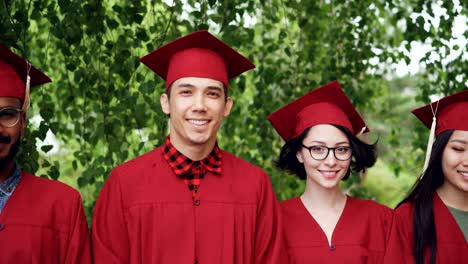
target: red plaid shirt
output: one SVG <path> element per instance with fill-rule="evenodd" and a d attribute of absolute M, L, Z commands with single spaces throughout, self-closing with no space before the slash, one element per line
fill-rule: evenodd
<path fill-rule="evenodd" d="M 192 197 L 194 205 L 198 206 L 200 202 L 197 195 L 200 184 L 206 173 L 207 170 L 217 174 L 221 174 L 222 169 L 221 165 L 222 161 L 222 153 L 217 144 L 206 158 L 200 161 L 194 161 L 180 153 L 171 143 L 169 137 L 167 137 L 163 150 L 163 154 L 164 158 L 177 176 L 184 176 L 184 181 L 192 192 Z"/>

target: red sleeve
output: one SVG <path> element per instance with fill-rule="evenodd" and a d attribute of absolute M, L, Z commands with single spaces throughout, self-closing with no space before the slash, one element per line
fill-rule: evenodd
<path fill-rule="evenodd" d="M 402 238 L 401 233 L 397 228 L 399 224 L 398 217 L 397 215 L 392 213 L 391 220 L 387 234 L 386 239 L 386 248 L 384 258 L 384 264 L 389 263 L 387 264 L 400 263 L 406 263 L 405 260 L 402 243 Z"/>
<path fill-rule="evenodd" d="M 255 263 L 264 264 L 281 264 L 288 263 L 286 257 L 287 257 L 282 234 L 282 224 L 278 202 L 271 186 L 268 175 L 263 174 L 260 193 L 260 199 L 257 212 L 257 220 L 255 246 Z"/>
<path fill-rule="evenodd" d="M 413 208 L 412 204 L 407 202 L 403 204 L 395 210 L 395 214 L 396 222 L 395 226 L 398 234 L 401 240 L 401 249 L 404 255 L 405 259 L 405 263 L 414 263 L 414 257 L 412 253 L 413 243 Z"/>
<path fill-rule="evenodd" d="M 91 232 L 92 236 L 92 246 L 93 258 L 95 263 L 129 263 L 129 239 L 126 227 L 126 223 L 123 211 L 123 202 L 120 182 L 117 172 L 113 171 L 100 191 L 94 210 Z"/>
<path fill-rule="evenodd" d="M 73 206 L 76 210 L 73 210 L 74 214 L 72 218 L 73 227 L 68 244 L 66 257 L 64 263 L 80 263 L 84 264 L 91 263 L 90 246 L 90 241 L 89 236 L 88 227 L 82 204 L 81 196 L 77 194 L 74 200 Z"/>

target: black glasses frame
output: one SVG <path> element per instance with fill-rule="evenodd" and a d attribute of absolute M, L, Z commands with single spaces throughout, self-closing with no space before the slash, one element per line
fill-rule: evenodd
<path fill-rule="evenodd" d="M 302 147 L 308 150 L 311 157 L 316 160 L 325 160 L 329 155 L 331 149 L 332 151 L 334 156 L 336 160 L 345 161 L 351 159 L 352 155 L 352 148 L 347 146 L 342 146 L 331 148 L 324 146 L 320 145 L 306 146 L 302 144 Z M 312 152 L 312 148 L 314 148 L 315 147 L 319 147 L 326 148 L 327 150 L 327 152 L 324 158 L 319 159 L 313 156 Z M 350 154 L 348 158 L 344 159 L 341 159 L 337 157 L 335 150 L 341 148 L 345 148 L 350 150 Z"/>

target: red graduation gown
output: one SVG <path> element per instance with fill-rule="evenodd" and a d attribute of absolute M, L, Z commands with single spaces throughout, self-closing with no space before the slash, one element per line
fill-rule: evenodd
<path fill-rule="evenodd" d="M 333 233 L 330 245 L 324 232 L 307 210 L 299 197 L 293 198 L 280 203 L 286 246 L 291 264 L 318 263 L 322 264 L 349 263 L 401 263 L 402 257 L 398 238 L 392 226 L 394 217 L 391 209 L 372 201 L 353 198 L 348 196 L 345 207 Z"/>
<path fill-rule="evenodd" d="M 92 230 L 92 244 L 95 263 L 154 263 L 163 264 L 186 263 L 217 264 L 243 263 L 268 264 L 285 263 L 280 257 L 282 253 L 281 225 L 279 215 L 279 208 L 268 177 L 262 170 L 238 158 L 223 150 L 222 175 L 207 172 L 198 191 L 200 203 L 197 207 L 192 200 L 192 195 L 181 177 L 176 176 L 163 157 L 162 146 L 114 169 L 101 190 L 94 211 Z"/>
<path fill-rule="evenodd" d="M 40 264 L 45 263 L 50 264 L 61 263 L 65 264 L 82 263 L 91 263 L 88 229 L 80 195 L 77 191 L 62 183 L 42 178 L 23 172 L 21 180 L 0 215 L 0 224 L 4 226 L 0 233 L 0 263 L 28 263 Z"/>
<path fill-rule="evenodd" d="M 436 192 L 433 197 L 433 206 L 437 240 L 437 248 L 436 263 L 444 264 L 447 263 L 468 263 L 468 244 L 463 234 L 456 221 L 449 210 L 442 201 Z M 413 237 L 413 203 L 405 203 L 395 210 L 398 220 L 397 230 L 401 233 L 403 247 L 406 259 L 406 263 L 415 263 L 412 253 Z M 428 260 L 431 256 L 427 250 L 425 260 Z"/>

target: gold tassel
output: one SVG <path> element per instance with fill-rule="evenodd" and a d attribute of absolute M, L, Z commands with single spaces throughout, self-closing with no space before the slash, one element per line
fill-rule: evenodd
<path fill-rule="evenodd" d="M 433 104 L 430 104 L 431 109 L 433 116 L 430 132 L 427 145 L 426 152 L 425 160 L 421 177 L 423 176 L 429 164 L 429 161 L 431 156 L 432 148 L 435 138 L 435 133 L 437 121 L 436 118 L 438 107 L 439 102 L 438 100 L 435 109 L 433 108 Z"/>
<path fill-rule="evenodd" d="M 27 63 L 27 73 L 26 82 L 25 93 L 25 97 L 22 108 L 22 111 L 26 114 L 30 104 L 30 83 L 31 79 L 29 73 L 31 68 L 31 64 L 29 62 L 25 62 Z"/>
<path fill-rule="evenodd" d="M 423 168 L 423 173 L 424 173 L 428 166 L 432 150 L 433 142 L 434 144 L 435 134 L 436 122 L 436 118 L 437 117 L 433 116 L 430 133 L 427 145 L 425 160 Z"/>

